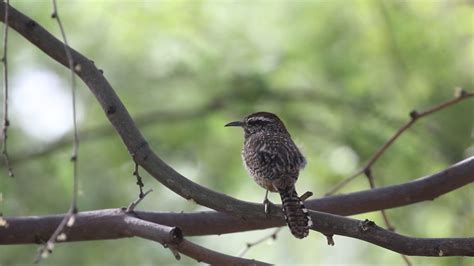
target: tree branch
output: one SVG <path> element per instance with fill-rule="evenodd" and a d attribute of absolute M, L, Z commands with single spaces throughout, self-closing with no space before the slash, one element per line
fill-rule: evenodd
<path fill-rule="evenodd" d="M 464 185 L 474 182 L 474 156 L 440 172 L 420 179 L 402 184 L 342 195 L 332 196 L 305 202 L 311 209 L 343 215 L 350 215 L 406 205 L 425 200 L 430 200 Z M 444 255 L 455 254 L 466 250 L 453 251 L 454 245 L 460 241 L 468 248 L 472 240 L 460 240 L 460 238 L 444 239 L 422 239 L 406 237 L 375 227 L 373 236 L 371 231 L 358 232 L 359 221 L 322 213 L 312 213 L 313 220 L 318 222 L 313 229 L 328 234 L 338 234 L 361 239 L 393 250 L 408 255 L 419 255 L 434 256 L 436 252 L 428 248 L 439 244 Z M 181 228 L 184 235 L 191 236 L 222 234 L 275 227 L 284 225 L 283 217 L 275 218 L 267 218 L 260 216 L 248 217 L 244 219 L 226 214 L 211 211 L 207 212 L 185 213 L 144 212 L 136 211 L 137 218 L 151 222 L 171 226 L 177 226 Z M 110 209 L 77 213 L 75 226 L 68 231 L 68 241 L 75 241 L 109 239 L 128 237 L 127 231 L 118 230 L 114 225 L 114 221 L 119 220 L 123 215 L 122 211 L 115 209 Z M 64 215 L 54 215 L 50 216 L 38 216 L 5 218 L 9 226 L 0 229 L 0 244 L 14 244 L 37 243 L 39 239 L 48 238 L 62 219 Z M 414 246 L 428 244 L 427 249 L 412 251 Z M 261 211 L 263 205 L 255 204 Z M 410 243 L 415 243 L 413 247 L 407 248 Z M 394 243 L 390 240 L 394 236 Z M 409 252 L 421 252 L 415 254 Z"/>
<path fill-rule="evenodd" d="M 159 224 L 134 217 L 119 209 L 88 212 L 81 212 L 76 215 L 76 221 L 74 227 L 68 228 L 65 239 L 57 240 L 57 243 L 84 240 L 93 240 L 112 239 L 128 237 L 140 237 L 161 243 L 166 247 L 200 261 L 212 264 L 240 265 L 244 264 L 265 265 L 269 265 L 262 262 L 230 256 L 209 250 L 184 239 L 181 229 Z M 27 240 L 21 244 L 30 243 L 42 244 L 53 232 L 59 225 L 64 216 L 58 215 L 45 220 L 38 217 L 31 217 L 15 218 L 7 220 L 8 227 L 0 227 L 0 244 L 20 244 L 18 240 Z M 50 231 L 45 234 L 41 234 L 42 231 Z M 27 234 L 29 230 L 32 230 L 31 234 Z"/>
<path fill-rule="evenodd" d="M 123 228 L 124 231 L 129 231 L 131 235 L 159 242 L 172 250 L 178 260 L 180 255 L 174 252 L 179 252 L 197 260 L 198 261 L 208 263 L 214 265 L 269 265 L 269 264 L 254 260 L 250 260 L 237 257 L 230 256 L 207 249 L 184 239 L 181 230 L 176 227 L 170 227 L 150 222 L 126 215 L 122 214 Z"/>
<path fill-rule="evenodd" d="M 305 206 L 310 209 L 342 215 L 350 215 L 372 211 L 387 209 L 407 205 L 426 200 L 432 200 L 439 196 L 466 185 L 474 182 L 474 157 L 470 157 L 447 168 L 437 173 L 402 184 L 395 185 L 347 194 L 329 196 L 318 199 L 310 200 L 305 202 Z"/>
<path fill-rule="evenodd" d="M 325 213 L 310 211 L 311 216 L 314 222 L 312 229 L 327 234 L 335 234 L 359 239 L 405 255 L 426 256 L 474 256 L 474 238 L 414 238 L 401 235 L 379 227 L 369 220 L 362 221 Z M 133 218 L 133 226 L 139 225 L 145 228 L 130 228 L 130 224 L 123 224 L 124 219 L 128 216 L 121 210 L 113 209 L 99 211 L 83 212 L 77 213 L 75 226 L 68 229 L 66 241 L 76 241 L 113 239 L 126 237 L 139 236 L 156 241 L 153 230 L 157 222 L 142 220 L 142 213 L 137 211 L 137 218 Z M 45 218 L 33 217 L 4 218 L 9 226 L 0 228 L 0 244 L 11 244 L 42 243 L 41 235 L 49 236 L 61 220 L 62 216 L 58 215 Z M 205 230 L 199 231 L 194 228 L 183 227 L 183 234 L 187 235 L 186 230 L 193 231 L 195 235 L 205 235 L 223 226 L 221 222 L 226 219 L 225 215 L 213 212 L 183 214 L 177 213 L 155 213 L 153 218 L 161 219 L 165 225 L 168 220 L 181 220 L 183 225 L 205 228 Z M 283 217 L 279 219 L 273 219 L 269 221 L 262 221 L 261 219 L 237 220 L 237 225 L 232 225 L 234 230 L 242 225 L 249 227 L 262 226 L 280 226 L 284 224 Z M 235 218 L 227 216 L 228 223 Z M 219 220 L 219 224 L 214 224 L 215 218 Z M 180 222 L 172 224 L 180 226 Z"/>

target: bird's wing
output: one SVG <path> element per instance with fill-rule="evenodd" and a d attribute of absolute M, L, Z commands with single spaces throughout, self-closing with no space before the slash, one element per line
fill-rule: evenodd
<path fill-rule="evenodd" d="M 261 164 L 267 166 L 270 174 L 266 178 L 273 179 L 277 179 L 283 176 L 294 175 L 296 176 L 292 178 L 297 178 L 298 172 L 300 168 L 300 161 L 302 157 L 298 150 L 293 148 L 290 146 L 282 144 L 281 140 L 277 141 L 267 140 L 257 149 L 257 157 Z"/>

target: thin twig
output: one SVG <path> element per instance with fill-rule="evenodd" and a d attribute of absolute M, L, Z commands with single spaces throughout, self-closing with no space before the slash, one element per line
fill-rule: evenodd
<path fill-rule="evenodd" d="M 78 211 L 71 208 L 66 214 L 54 232 L 46 243 L 45 243 L 39 248 L 37 253 L 33 262 L 35 264 L 39 263 L 42 258 L 46 258 L 47 257 L 52 253 L 54 246 L 55 242 L 61 239 L 58 239 L 59 235 L 63 232 L 65 227 L 71 227 L 73 226 L 75 222 L 75 217 L 77 212 Z"/>
<path fill-rule="evenodd" d="M 8 69 L 7 52 L 8 44 L 7 46 L 8 40 L 8 29 L 9 7 L 9 0 L 5 0 L 4 4 L 5 6 L 4 28 L 3 43 L 3 56 L 1 60 L 4 66 L 3 71 L 3 82 L 4 80 L 3 89 L 4 96 L 3 107 L 3 114 L 2 137 L 2 153 L 4 160 L 6 168 L 10 177 L 14 177 L 14 175 L 10 162 L 7 149 L 7 141 L 8 133 L 7 135 L 8 128 L 10 124 L 8 116 Z"/>
<path fill-rule="evenodd" d="M 365 163 L 363 167 L 356 171 L 355 173 L 343 180 L 331 189 L 325 195 L 327 196 L 332 195 L 368 169 L 370 169 L 373 165 L 393 143 L 396 140 L 409 128 L 418 120 L 424 117 L 441 110 L 446 108 L 463 100 L 474 96 L 474 92 L 468 92 L 462 89 L 456 89 L 454 97 L 451 99 L 434 106 L 424 111 L 420 112 L 413 110 L 410 114 L 411 119 L 399 128 L 392 137 L 379 148 L 369 160 Z"/>
<path fill-rule="evenodd" d="M 374 178 L 371 170 L 369 168 L 366 172 L 365 170 L 365 174 L 367 178 L 371 189 L 377 188 L 376 187 L 374 182 Z M 387 229 L 391 231 L 395 231 L 395 230 L 394 226 L 390 223 L 387 215 L 384 209 L 380 211 L 381 213 L 383 218 L 386 225 Z"/>
<path fill-rule="evenodd" d="M 343 180 L 328 192 L 326 196 L 334 194 L 336 192 L 358 176 L 363 173 L 366 175 L 371 189 L 375 188 L 374 180 L 371 169 L 373 165 L 383 154 L 400 136 L 404 132 L 414 124 L 419 119 L 441 110 L 474 95 L 474 93 L 470 93 L 460 88 L 456 88 L 452 99 L 439 104 L 422 112 L 418 112 L 414 109 L 410 114 L 411 120 L 410 120 L 400 127 L 392 137 L 379 148 L 376 152 L 362 168 L 349 177 Z M 395 231 L 395 227 L 391 223 L 385 210 L 380 210 L 385 224 L 388 230 Z M 410 260 L 403 253 L 401 256 L 407 265 L 410 266 L 411 264 Z"/>
<path fill-rule="evenodd" d="M 277 234 L 281 231 L 282 227 L 278 227 L 280 228 L 275 229 L 272 233 L 257 240 L 253 242 L 249 242 L 247 243 L 245 248 L 241 250 L 241 251 L 238 256 L 239 257 L 243 257 L 251 248 L 260 244 L 264 242 L 269 239 L 276 240 L 277 236 Z"/>
<path fill-rule="evenodd" d="M 52 18 L 56 19 L 62 35 L 64 46 L 65 51 L 68 61 L 71 75 L 72 105 L 72 114 L 74 138 L 73 139 L 73 151 L 71 157 L 71 161 L 73 164 L 73 175 L 74 181 L 73 192 L 72 205 L 75 209 L 77 206 L 77 194 L 78 188 L 77 167 L 78 155 L 79 141 L 77 125 L 76 94 L 76 76 L 75 72 L 76 70 L 80 71 L 80 65 L 75 66 L 69 46 L 67 40 L 65 32 L 59 16 L 57 7 L 56 0 L 52 0 L 53 5 L 53 9 Z"/>
<path fill-rule="evenodd" d="M 412 266 L 412 263 L 411 262 L 406 255 L 401 254 L 401 255 L 407 266 Z"/>
<path fill-rule="evenodd" d="M 78 156 L 79 140 L 77 126 L 76 101 L 76 76 L 75 71 L 80 71 L 80 64 L 75 68 L 71 52 L 69 47 L 64 29 L 59 16 L 56 0 L 52 0 L 53 10 L 51 17 L 56 20 L 62 36 L 64 49 L 66 54 L 71 75 L 72 105 L 72 115 L 74 136 L 73 143 L 73 149 L 71 157 L 71 161 L 73 165 L 73 190 L 71 204 L 69 211 L 55 231 L 49 239 L 39 250 L 33 262 L 38 264 L 42 257 L 43 258 L 47 257 L 52 251 L 56 241 L 66 237 L 67 236 L 62 234 L 66 226 L 68 227 L 72 227 L 75 220 L 75 216 L 78 211 L 77 205 L 78 185 L 78 176 L 77 172 L 78 164 Z M 61 238 L 57 237 L 61 235 Z"/>
<path fill-rule="evenodd" d="M 138 185 L 139 189 L 139 198 L 142 198 L 146 195 L 143 193 L 143 189 L 144 185 L 141 176 L 139 175 L 139 171 L 138 167 L 140 166 L 136 163 L 135 164 L 135 168 L 133 174 L 136 178 L 137 180 L 136 184 Z"/>
<path fill-rule="evenodd" d="M 385 225 L 389 231 L 395 232 L 395 228 L 391 223 L 385 210 L 382 209 L 380 212 L 381 212 Z M 367 169 L 365 172 L 365 174 L 367 178 L 371 189 L 377 188 L 376 187 L 374 181 L 373 173 L 372 173 L 371 169 Z M 400 254 L 407 265 L 408 266 L 412 265 L 409 259 L 405 255 L 401 254 Z"/>
<path fill-rule="evenodd" d="M 133 212 L 135 208 L 147 195 L 153 191 L 154 190 L 150 189 L 149 190 L 145 192 L 141 197 L 141 195 L 127 207 L 126 212 L 129 213 L 129 212 Z"/>

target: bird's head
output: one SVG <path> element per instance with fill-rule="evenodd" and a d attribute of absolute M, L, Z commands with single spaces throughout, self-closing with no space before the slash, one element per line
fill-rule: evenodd
<path fill-rule="evenodd" d="M 244 128 L 245 137 L 249 136 L 256 133 L 270 133 L 289 134 L 285 127 L 283 123 L 275 114 L 268 112 L 258 112 L 249 115 L 240 121 L 231 122 L 225 125 L 226 127 L 231 126 L 238 126 Z"/>

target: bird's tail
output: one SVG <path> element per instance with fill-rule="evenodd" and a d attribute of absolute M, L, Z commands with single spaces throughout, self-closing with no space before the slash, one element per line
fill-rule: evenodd
<path fill-rule="evenodd" d="M 309 229 L 312 225 L 312 221 L 308 213 L 308 212 L 300 198 L 298 196 L 294 186 L 286 189 L 280 189 L 279 192 L 281 197 L 282 203 L 282 207 L 285 217 L 287 223 L 289 227 L 291 232 L 295 237 L 300 239 L 305 237 L 309 234 Z"/>

